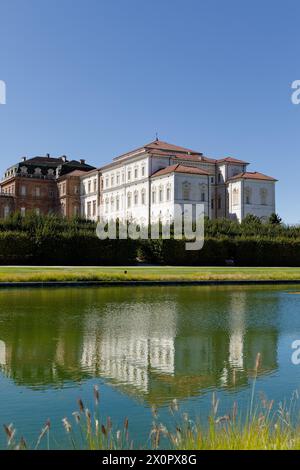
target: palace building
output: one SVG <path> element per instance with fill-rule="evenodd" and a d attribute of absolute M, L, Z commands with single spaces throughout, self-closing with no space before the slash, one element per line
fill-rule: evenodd
<path fill-rule="evenodd" d="M 5 217 L 15 210 L 24 215 L 27 211 L 34 211 L 38 214 L 59 213 L 68 218 L 80 215 L 89 220 L 128 220 L 143 224 L 160 221 L 164 223 L 173 219 L 176 205 L 184 206 L 186 204 L 203 204 L 205 213 L 210 219 L 225 218 L 241 221 L 248 214 L 256 215 L 264 222 L 275 210 L 275 187 L 276 179 L 258 172 L 251 172 L 247 170 L 248 163 L 232 157 L 212 158 L 196 151 L 157 140 L 114 158 L 112 162 L 97 169 L 84 161 L 69 160 L 64 156 L 55 159 L 49 155 L 45 157 L 23 158 L 21 162 L 9 168 L 1 181 L 0 210 L 0 217 Z"/>
<path fill-rule="evenodd" d="M 112 162 L 98 170 L 101 175 L 100 180 L 100 194 L 99 215 L 102 220 L 116 219 L 123 220 L 133 220 L 141 224 L 147 224 L 159 220 L 163 223 L 170 220 L 174 217 L 175 205 L 194 204 L 200 203 L 204 205 L 205 215 L 212 219 L 221 218 L 228 218 L 240 221 L 248 214 L 253 214 L 265 221 L 275 210 L 275 179 L 260 173 L 247 171 L 248 162 L 230 157 L 226 157 L 219 159 L 210 158 L 196 151 L 157 140 L 144 146 L 114 158 Z M 82 197 L 82 215 L 89 218 L 86 205 L 88 194 Z M 89 177 L 88 173 L 80 178 L 85 187 Z"/>

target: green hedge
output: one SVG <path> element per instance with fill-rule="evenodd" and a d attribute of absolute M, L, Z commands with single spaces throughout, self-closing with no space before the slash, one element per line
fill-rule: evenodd
<path fill-rule="evenodd" d="M 234 238 L 225 237 L 221 238 L 206 238 L 203 249 L 198 251 L 186 251 L 184 240 L 178 240 L 142 241 L 140 248 L 140 257 L 145 261 L 151 263 L 156 263 L 168 265 L 183 265 L 194 266 L 217 265 L 226 265 L 229 260 L 233 260 L 235 265 L 240 266 L 300 266 L 300 239 L 264 239 L 256 237 L 240 238 Z"/>
<path fill-rule="evenodd" d="M 5 265 L 9 264 L 64 265 L 129 265 L 135 263 L 136 259 L 136 251 L 137 247 L 135 242 L 130 240 L 107 240 L 101 241 L 95 235 L 87 234 L 77 234 L 63 233 L 51 235 L 32 235 L 28 233 L 18 232 L 0 232 L 0 264 Z"/>
<path fill-rule="evenodd" d="M 241 224 L 223 219 L 214 221 L 206 220 L 205 224 L 205 241 L 203 249 L 199 251 L 186 251 L 184 240 L 99 240 L 96 236 L 96 227 L 94 223 L 79 219 L 67 220 L 54 215 L 40 217 L 29 213 L 24 219 L 17 213 L 4 220 L 0 220 L 0 264 L 75 265 L 126 265 L 135 264 L 137 258 L 151 264 L 180 265 L 200 266 L 205 265 L 225 265 L 228 260 L 233 260 L 237 266 L 300 266 L 300 230 L 299 226 L 289 227 L 281 225 L 262 224 L 253 218 L 245 221 Z"/>

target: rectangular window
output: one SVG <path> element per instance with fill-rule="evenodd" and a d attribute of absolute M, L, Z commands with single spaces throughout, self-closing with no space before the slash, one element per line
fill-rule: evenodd
<path fill-rule="evenodd" d="M 141 195 L 142 197 L 141 196 L 142 201 L 142 205 L 145 205 L 146 204 L 145 199 L 145 193 L 143 190 Z"/>
<path fill-rule="evenodd" d="M 163 202 L 163 191 L 161 188 L 159 191 L 159 202 Z"/>
<path fill-rule="evenodd" d="M 91 202 L 88 202 L 87 205 L 87 216 L 90 217 L 91 217 Z"/>
<path fill-rule="evenodd" d="M 88 184 L 88 193 L 91 193 L 91 181 L 89 181 Z"/>
<path fill-rule="evenodd" d="M 76 184 L 76 186 L 74 186 L 74 193 L 75 195 L 79 194 L 79 188 Z"/>
<path fill-rule="evenodd" d="M 214 207 L 214 199 L 211 199 L 211 208 L 213 211 Z"/>
<path fill-rule="evenodd" d="M 201 194 L 201 202 L 205 202 L 205 194 L 203 191 Z"/>
<path fill-rule="evenodd" d="M 40 187 L 36 187 L 35 189 L 35 193 L 36 197 L 40 197 Z"/>
<path fill-rule="evenodd" d="M 143 165 L 142 170 L 142 175 L 144 178 L 145 174 L 145 168 Z"/>
<path fill-rule="evenodd" d="M 156 194 L 154 190 L 152 193 L 152 203 L 154 204 L 156 201 Z"/>
<path fill-rule="evenodd" d="M 120 176 L 118 173 L 116 178 L 117 180 L 117 185 L 121 184 L 120 183 Z"/>
<path fill-rule="evenodd" d="M 95 178 L 93 184 L 94 188 L 94 192 L 98 191 L 97 190 L 97 181 Z"/>
<path fill-rule="evenodd" d="M 93 215 L 95 218 L 96 214 L 96 202 L 94 199 L 93 204 Z"/>
<path fill-rule="evenodd" d="M 105 187 L 108 188 L 109 184 L 109 180 L 107 177 L 105 180 Z"/>
<path fill-rule="evenodd" d="M 22 196 L 26 196 L 26 186 L 21 186 L 21 194 Z"/>
<path fill-rule="evenodd" d="M 169 186 L 167 189 L 166 195 L 167 201 L 170 201 L 170 194 L 171 192 Z"/>
<path fill-rule="evenodd" d="M 135 193 L 134 196 L 134 204 L 137 205 L 138 205 L 138 193 Z"/>
<path fill-rule="evenodd" d="M 128 181 L 130 181 L 131 177 L 131 172 L 132 171 L 128 170 Z"/>
<path fill-rule="evenodd" d="M 26 213 L 26 208 L 25 207 L 21 207 L 21 216 L 24 217 Z"/>
<path fill-rule="evenodd" d="M 136 168 L 135 167 L 134 174 L 135 179 L 139 178 L 138 177 L 138 169 Z"/>

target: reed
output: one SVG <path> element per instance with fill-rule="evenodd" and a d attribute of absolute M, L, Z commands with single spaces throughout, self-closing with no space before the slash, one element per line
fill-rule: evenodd
<path fill-rule="evenodd" d="M 253 379 L 248 410 L 240 410 L 235 401 L 226 415 L 219 414 L 219 400 L 214 392 L 212 397 L 211 410 L 209 417 L 202 424 L 200 415 L 194 420 L 186 413 L 181 413 L 177 400 L 173 400 L 170 406 L 170 414 L 174 423 L 169 427 L 159 421 L 159 415 L 155 406 L 152 411 L 153 421 L 149 433 L 149 438 L 144 446 L 136 446 L 130 437 L 129 428 L 129 419 L 125 418 L 121 427 L 116 429 L 109 417 L 103 419 L 100 412 L 101 395 L 98 386 L 94 386 L 93 394 L 94 400 L 94 413 L 87 408 L 81 399 L 78 400 L 78 410 L 74 411 L 71 418 L 63 417 L 62 423 L 69 441 L 71 449 L 102 450 L 128 450 L 141 448 L 148 449 L 203 450 L 300 450 L 300 422 L 296 411 L 299 398 L 298 391 L 293 394 L 288 405 L 280 404 L 274 408 L 274 401 L 269 401 L 264 395 L 260 395 L 257 400 L 255 389 L 262 355 L 258 354 L 253 372 Z M 51 422 L 47 420 L 40 433 L 35 443 L 29 445 L 22 435 L 19 439 L 16 430 L 12 424 L 3 426 L 7 439 L 8 449 L 25 450 L 29 448 L 38 449 L 42 446 L 51 449 L 51 441 L 57 445 L 54 435 L 50 440 Z"/>

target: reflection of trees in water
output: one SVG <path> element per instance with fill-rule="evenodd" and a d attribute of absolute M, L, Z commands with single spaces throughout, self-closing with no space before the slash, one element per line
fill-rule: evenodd
<path fill-rule="evenodd" d="M 37 387 L 61 386 L 67 381 L 78 381 L 94 376 L 100 376 L 122 388 L 126 393 L 157 403 L 176 397 L 183 398 L 198 394 L 210 388 L 221 387 L 231 388 L 245 386 L 252 373 L 257 352 L 261 352 L 263 360 L 261 374 L 277 368 L 277 344 L 278 332 L 271 322 L 268 327 L 252 324 L 248 314 L 253 300 L 247 290 L 219 291 L 212 289 L 158 289 L 146 288 L 140 289 L 95 289 L 22 291 L 21 297 L 10 292 L 5 297 L 0 294 L 0 337 L 4 344 L 0 345 L 0 358 L 2 370 L 19 384 Z"/>

